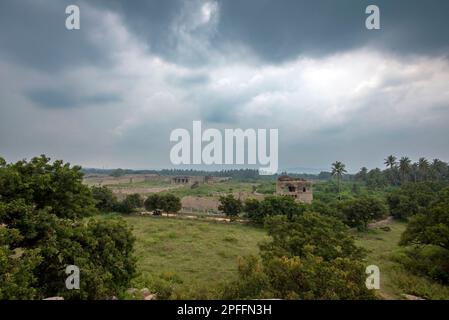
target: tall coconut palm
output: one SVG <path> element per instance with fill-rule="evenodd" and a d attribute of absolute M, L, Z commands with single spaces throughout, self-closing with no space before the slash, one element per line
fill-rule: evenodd
<path fill-rule="evenodd" d="M 405 180 L 406 175 L 410 172 L 411 166 L 411 160 L 407 157 L 401 157 L 401 158 L 399 161 L 399 170 L 401 174 L 401 179 L 403 183 Z"/>
<path fill-rule="evenodd" d="M 332 164 L 332 176 L 336 177 L 337 178 L 338 192 L 340 198 L 340 190 L 341 192 L 340 184 L 342 176 L 347 172 L 345 168 L 345 164 L 339 161 L 337 161 Z"/>
<path fill-rule="evenodd" d="M 391 170 L 392 169 L 396 166 L 397 162 L 396 163 L 397 158 L 395 156 L 392 155 L 388 156 L 385 160 L 384 158 L 384 163 L 388 169 L 388 166 Z"/>
<path fill-rule="evenodd" d="M 420 178 L 422 178 L 425 180 L 427 180 L 428 174 L 430 167 L 429 161 L 426 158 L 422 157 L 418 160 L 418 166 Z"/>

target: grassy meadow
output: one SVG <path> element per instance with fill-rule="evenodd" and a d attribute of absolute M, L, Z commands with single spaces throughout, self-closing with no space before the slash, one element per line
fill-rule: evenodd
<path fill-rule="evenodd" d="M 168 280 L 168 285 L 173 286 L 174 292 L 186 298 L 196 297 L 201 293 L 207 298 L 213 298 L 215 292 L 223 282 L 233 279 L 236 275 L 238 263 L 238 257 L 253 254 L 258 254 L 258 243 L 267 237 L 262 229 L 236 223 L 231 224 L 227 223 L 164 217 L 138 216 L 128 216 L 124 218 L 132 228 L 136 239 L 135 252 L 138 259 L 138 270 L 141 274 L 136 282 L 142 281 L 144 285 L 153 286 L 152 278 L 162 277 Z"/>
<path fill-rule="evenodd" d="M 236 278 L 239 257 L 258 253 L 258 243 L 269 238 L 263 229 L 237 223 L 229 223 L 181 218 L 130 215 L 123 217 L 131 227 L 136 238 L 135 253 L 137 259 L 139 275 L 134 282 L 136 287 L 148 287 L 167 292 L 166 298 L 218 298 L 218 291 L 223 283 Z M 403 268 L 395 259 L 402 249 L 398 244 L 400 237 L 406 226 L 405 222 L 395 222 L 389 225 L 389 232 L 379 228 L 363 232 L 355 232 L 356 243 L 367 250 L 366 265 L 373 264 L 379 266 L 381 274 L 381 287 L 378 293 L 380 299 L 404 299 L 404 294 L 410 294 L 429 299 L 449 299 L 449 289 L 423 277 L 412 274 Z M 111 219 L 116 215 L 110 215 Z"/>
<path fill-rule="evenodd" d="M 439 284 L 424 277 L 412 274 L 397 262 L 403 249 L 398 244 L 400 238 L 406 227 L 406 223 L 395 221 L 388 225 L 391 231 L 385 231 L 379 228 L 365 232 L 360 232 L 356 234 L 356 243 L 368 251 L 367 261 L 367 265 L 373 264 L 379 266 L 381 275 L 380 296 L 385 299 L 402 299 L 404 294 L 409 294 L 428 299 L 438 300 L 439 299 L 449 299 L 449 288 Z"/>

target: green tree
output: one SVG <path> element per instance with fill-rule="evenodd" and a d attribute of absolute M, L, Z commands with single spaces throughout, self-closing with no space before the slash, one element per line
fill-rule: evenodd
<path fill-rule="evenodd" d="M 423 209 L 419 214 L 412 218 L 410 220 L 406 230 L 403 234 L 401 240 L 402 245 L 412 244 L 429 245 L 433 245 L 438 246 L 449 251 L 449 187 L 447 187 L 440 191 L 434 201 L 430 204 L 428 208 Z"/>
<path fill-rule="evenodd" d="M 97 209 L 98 209 L 102 212 L 110 212 L 114 210 L 117 206 L 118 201 L 116 196 L 113 194 L 112 190 L 105 186 L 93 186 L 91 189 L 93 197 L 95 201 L 95 205 Z"/>
<path fill-rule="evenodd" d="M 164 212 L 171 213 L 175 213 L 181 210 L 182 206 L 180 198 L 174 195 L 170 194 L 159 194 L 155 193 L 148 196 L 144 203 L 146 210 L 151 211 L 159 210 Z"/>
<path fill-rule="evenodd" d="M 42 260 L 38 249 L 22 249 L 19 255 L 17 250 L 12 249 L 11 246 L 14 242 L 20 241 L 21 236 L 19 230 L 0 226 L 0 300 L 11 300 L 32 299 L 37 295 L 36 284 L 37 280 L 34 274 L 36 268 Z"/>
<path fill-rule="evenodd" d="M 407 181 L 408 174 L 410 173 L 411 169 L 411 160 L 407 157 L 401 157 L 401 159 L 399 161 L 399 171 L 401 175 L 401 182 L 404 183 Z"/>
<path fill-rule="evenodd" d="M 397 162 L 397 158 L 395 156 L 392 155 L 388 156 L 384 161 L 384 165 L 385 163 L 386 167 L 392 169 L 396 167 Z"/>
<path fill-rule="evenodd" d="M 244 205 L 244 209 L 243 209 L 249 219 L 253 222 L 257 224 L 263 224 L 264 218 L 263 214 L 262 214 L 260 206 L 261 206 L 260 201 L 256 200 L 258 199 L 252 199 L 250 198 L 245 200 Z"/>
<path fill-rule="evenodd" d="M 387 201 L 391 215 L 398 219 L 406 219 L 419 213 L 423 209 L 428 207 L 431 202 L 435 197 L 436 193 L 441 189 L 441 185 L 437 183 L 425 182 L 420 183 L 408 183 L 401 186 L 400 188 L 393 191 L 387 195 Z"/>
<path fill-rule="evenodd" d="M 221 196 L 219 199 L 220 205 L 219 203 L 218 210 L 219 210 L 226 214 L 226 216 L 230 217 L 231 220 L 234 220 L 239 215 L 243 208 L 243 205 L 240 199 L 236 199 L 232 194 L 230 194 L 226 196 Z"/>
<path fill-rule="evenodd" d="M 132 256 L 134 239 L 125 222 L 121 220 L 98 221 L 88 216 L 97 211 L 90 189 L 82 183 L 81 167 L 73 167 L 60 161 L 50 162 L 49 158 L 42 156 L 28 161 L 22 161 L 0 167 L 0 262 L 1 274 L 0 278 L 1 296 L 7 298 L 34 298 L 39 299 L 50 296 L 60 295 L 66 298 L 87 299 L 104 299 L 116 295 L 126 288 L 135 271 L 135 261 Z M 67 290 L 64 285 L 66 265 L 76 264 L 82 273 L 80 290 Z"/>
<path fill-rule="evenodd" d="M 85 217 L 90 215 L 96 211 L 90 188 L 82 183 L 83 174 L 80 166 L 75 166 L 71 167 L 69 163 L 57 160 L 50 164 L 50 159 L 43 155 L 42 156 L 33 158 L 28 162 L 23 160 L 13 164 L 10 164 L 3 168 L 0 174 L 0 194 L 3 202 L 8 202 L 18 199 L 22 199 L 28 203 L 32 203 L 36 210 L 47 208 L 50 213 L 62 218 L 68 218 L 72 219 Z"/>
<path fill-rule="evenodd" d="M 166 194 L 163 196 L 164 204 L 163 210 L 169 213 L 176 213 L 180 211 L 182 207 L 181 201 L 180 198 L 172 194 Z"/>
<path fill-rule="evenodd" d="M 339 161 L 337 161 L 332 164 L 332 176 L 337 177 L 338 193 L 340 197 L 341 187 L 341 180 L 344 174 L 347 172 L 345 168 L 345 164 Z"/>
<path fill-rule="evenodd" d="M 255 299 L 268 298 L 291 299 L 371 299 L 375 296 L 365 287 L 365 269 L 362 261 L 364 253 L 361 249 L 355 246 L 354 241 L 344 225 L 334 218 L 321 216 L 315 213 L 306 213 L 289 220 L 286 216 L 274 216 L 266 219 L 266 227 L 272 240 L 261 245 L 261 259 L 251 256 L 240 260 L 239 267 L 239 278 L 225 287 L 223 297 L 227 299 Z"/>
<path fill-rule="evenodd" d="M 119 177 L 121 177 L 125 175 L 126 173 L 126 171 L 120 168 L 113 170 L 110 174 L 110 176 L 118 178 Z"/>
<path fill-rule="evenodd" d="M 343 214 L 345 218 L 345 223 L 351 227 L 355 227 L 360 230 L 367 230 L 368 224 L 369 222 L 377 220 L 384 218 L 388 215 L 388 209 L 385 203 L 376 197 L 364 196 L 362 197 L 346 201 L 341 204 Z"/>
<path fill-rule="evenodd" d="M 405 251 L 408 259 L 401 259 L 408 269 L 419 273 L 423 273 L 428 276 L 445 283 L 449 283 L 449 187 L 440 191 L 434 201 L 428 207 L 423 209 L 420 213 L 412 217 L 409 222 L 406 229 L 401 237 L 400 246 L 414 245 L 409 251 Z"/>
<path fill-rule="evenodd" d="M 423 157 L 420 157 L 418 161 L 418 167 L 419 173 L 418 171 L 420 181 L 426 181 L 428 178 L 429 174 L 430 164 L 428 160 Z"/>
<path fill-rule="evenodd" d="M 385 188 L 388 184 L 388 182 L 385 176 L 381 170 L 377 168 L 370 170 L 367 175 L 366 182 L 367 187 L 371 190 L 377 190 Z"/>
<path fill-rule="evenodd" d="M 296 202 L 294 198 L 286 196 L 267 196 L 260 204 L 260 211 L 262 216 L 265 217 L 270 216 L 281 215 L 286 216 L 289 220 L 296 216 L 302 214 L 306 209 L 306 205 Z"/>
<path fill-rule="evenodd" d="M 355 178 L 356 180 L 366 182 L 368 170 L 366 167 L 362 167 L 359 172 L 355 175 Z"/>
<path fill-rule="evenodd" d="M 127 195 L 123 201 L 123 204 L 127 211 L 127 212 L 131 212 L 139 208 L 143 207 L 143 204 L 144 202 L 140 194 L 135 193 L 133 194 Z"/>

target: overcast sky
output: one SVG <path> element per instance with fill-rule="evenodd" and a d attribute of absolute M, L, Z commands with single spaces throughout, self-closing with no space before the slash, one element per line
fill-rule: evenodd
<path fill-rule="evenodd" d="M 279 160 L 281 168 L 298 167 L 328 169 L 334 160 L 343 161 L 352 172 L 362 167 L 383 167 L 383 160 L 388 154 L 407 155 L 414 160 L 421 156 L 449 161 L 449 1 L 379 0 L 326 0 L 302 1 L 273 0 L 107 1 L 0 0 L 0 155 L 10 161 L 44 154 L 88 167 L 157 168 L 172 167 L 169 158 L 171 131 L 176 128 L 191 129 L 193 120 L 201 120 L 205 128 L 279 128 Z M 65 29 L 65 7 L 76 3 L 81 9 L 81 30 L 69 31 Z M 367 30 L 365 9 L 369 3 L 378 5 L 381 11 L 381 30 Z"/>

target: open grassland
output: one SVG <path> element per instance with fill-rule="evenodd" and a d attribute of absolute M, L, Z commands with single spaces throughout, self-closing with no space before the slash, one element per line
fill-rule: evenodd
<path fill-rule="evenodd" d="M 252 192 L 253 186 L 257 186 L 259 184 L 244 182 L 231 181 L 226 181 L 207 184 L 201 184 L 193 189 L 189 186 L 183 186 L 169 191 L 171 193 L 181 198 L 187 196 L 206 197 L 242 192 L 248 193 Z"/>
<path fill-rule="evenodd" d="M 449 299 L 449 288 L 423 277 L 412 274 L 398 263 L 396 260 L 402 249 L 398 244 L 401 236 L 406 227 L 405 223 L 396 221 L 389 225 L 391 231 L 385 231 L 381 229 L 376 229 L 361 233 L 357 233 L 357 244 L 362 247 L 368 250 L 367 265 L 371 264 L 376 265 L 380 268 L 381 277 L 380 294 L 383 299 L 403 299 L 405 294 L 415 295 L 427 299 Z"/>
<path fill-rule="evenodd" d="M 171 217 L 133 216 L 123 216 L 131 227 L 136 238 L 135 252 L 138 259 L 138 269 L 140 276 L 136 279 L 135 286 L 168 291 L 166 298 L 217 298 L 219 289 L 223 283 L 235 279 L 237 273 L 238 257 L 253 254 L 257 255 L 259 251 L 257 244 L 268 237 L 263 229 L 242 224 L 205 221 L 201 219 L 187 219 Z M 378 295 L 384 299 L 404 299 L 404 294 L 414 295 L 427 299 L 449 299 L 449 288 L 424 277 L 415 275 L 406 270 L 397 260 L 402 249 L 398 244 L 400 237 L 406 226 L 405 223 L 395 221 L 387 226 L 391 229 L 386 231 L 379 228 L 365 232 L 355 232 L 356 243 L 367 250 L 366 266 L 372 264 L 379 266 L 381 274 L 381 287 Z M 159 279 L 164 279 L 162 284 L 158 283 Z"/>
<path fill-rule="evenodd" d="M 263 230 L 240 224 L 234 224 L 196 220 L 189 220 L 176 218 L 128 216 L 124 218 L 133 228 L 134 235 L 137 239 L 135 247 L 139 270 L 144 276 L 157 277 L 167 277 L 179 279 L 175 285 L 175 292 L 180 292 L 181 297 L 196 297 L 200 291 L 207 297 L 214 297 L 213 293 L 223 282 L 234 279 L 237 273 L 238 257 L 253 254 L 258 254 L 258 243 L 267 237 Z"/>

